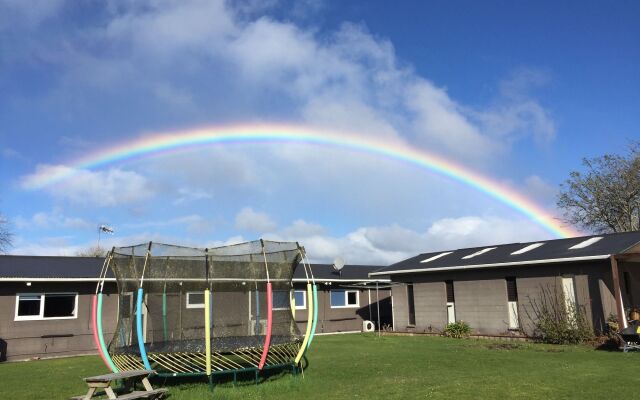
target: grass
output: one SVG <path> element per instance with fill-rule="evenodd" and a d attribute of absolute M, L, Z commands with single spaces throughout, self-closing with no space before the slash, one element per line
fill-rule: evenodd
<path fill-rule="evenodd" d="M 280 399 L 284 398 L 327 399 L 379 398 L 384 399 L 479 399 L 576 399 L 631 398 L 640 386 L 640 353 L 629 353 L 598 351 L 582 346 L 558 346 L 482 340 L 460 340 L 436 337 L 407 337 L 387 336 L 380 338 L 369 335 L 354 334 L 317 337 L 314 341 L 304 379 L 286 374 L 269 378 L 258 386 L 249 380 L 234 387 L 229 382 L 218 385 L 212 394 L 204 381 L 176 384 L 160 381 L 155 384 L 170 387 L 171 399 Z M 98 357 L 89 356 L 60 359 L 0 364 L 0 399 L 61 399 L 82 393 L 86 390 L 81 378 L 106 372 Z"/>

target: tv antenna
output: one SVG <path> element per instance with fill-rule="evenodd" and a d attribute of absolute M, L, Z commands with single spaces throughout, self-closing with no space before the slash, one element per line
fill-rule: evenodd
<path fill-rule="evenodd" d="M 98 246 L 96 247 L 100 248 L 100 244 L 101 236 L 102 233 L 106 233 L 112 235 L 114 234 L 114 229 L 111 227 L 105 224 L 102 224 L 98 226 Z"/>
<path fill-rule="evenodd" d="M 338 273 L 341 277 L 341 271 L 344 266 L 344 261 L 342 257 L 339 256 L 335 258 L 332 266 Z"/>

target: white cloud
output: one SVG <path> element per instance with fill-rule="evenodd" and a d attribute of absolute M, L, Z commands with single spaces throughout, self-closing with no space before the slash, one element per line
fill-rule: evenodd
<path fill-rule="evenodd" d="M 323 233 L 320 226 L 313 224 L 314 230 L 298 230 L 290 229 L 301 223 L 297 220 L 290 227 L 265 235 L 267 239 L 297 241 L 305 247 L 312 262 L 330 262 L 337 256 L 343 257 L 347 263 L 358 264 L 388 265 L 424 252 L 449 250 L 468 247 L 544 239 L 549 237 L 548 233 L 529 221 L 492 217 L 468 216 L 459 218 L 447 218 L 435 221 L 425 232 L 418 232 L 398 225 L 361 227 L 342 236 L 333 236 Z"/>
<path fill-rule="evenodd" d="M 243 231 L 250 231 L 259 233 L 272 231 L 272 230 L 276 229 L 277 225 L 267 213 L 258 212 L 249 207 L 245 207 L 236 215 L 235 222 L 236 229 Z"/>
<path fill-rule="evenodd" d="M 83 230 L 89 229 L 93 227 L 93 225 L 82 218 L 65 216 L 60 210 L 56 209 L 50 212 L 38 212 L 27 218 L 18 215 L 14 220 L 15 225 L 19 230 L 28 229 L 26 230 L 41 229 L 50 230 L 64 228 Z"/>
<path fill-rule="evenodd" d="M 65 178 L 46 187 L 47 191 L 56 197 L 89 207 L 110 207 L 138 202 L 152 197 L 154 193 L 153 187 L 145 177 L 135 172 L 123 170 L 119 168 L 112 168 L 101 171 L 92 171 L 73 168 L 61 165 L 39 165 L 35 173 L 24 177 L 21 184 L 25 188 L 31 188 L 35 182 L 46 182 L 50 177 L 60 176 Z"/>
<path fill-rule="evenodd" d="M 120 226 L 127 230 L 136 230 L 154 228 L 154 229 L 179 226 L 184 227 L 189 233 L 196 234 L 210 234 L 213 230 L 214 224 L 206 218 L 197 214 L 191 214 L 193 215 L 188 215 L 153 221 L 151 219 L 144 222 L 132 223 L 125 223 Z"/>

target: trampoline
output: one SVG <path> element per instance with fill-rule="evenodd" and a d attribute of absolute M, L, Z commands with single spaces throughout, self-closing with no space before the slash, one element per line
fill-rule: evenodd
<path fill-rule="evenodd" d="M 111 371 L 116 372 L 145 369 L 154 370 L 161 376 L 208 376 L 252 370 L 257 374 L 264 369 L 289 368 L 295 373 L 301 366 L 301 361 L 312 342 L 317 319 L 317 289 L 303 248 L 296 243 L 259 240 L 240 244 L 213 248 L 195 248 L 155 243 L 113 248 L 106 257 L 93 300 L 92 323 L 95 343 L 104 362 Z M 118 288 L 118 317 L 114 334 L 108 343 L 104 336 L 102 321 L 104 280 L 109 270 L 113 271 Z M 295 297 L 292 282 L 293 272 L 301 264 L 307 276 L 307 326 L 303 336 L 295 324 Z"/>

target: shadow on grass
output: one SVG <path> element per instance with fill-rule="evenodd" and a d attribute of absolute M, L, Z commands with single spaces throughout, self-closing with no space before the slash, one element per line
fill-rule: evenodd
<path fill-rule="evenodd" d="M 288 375 L 295 376 L 301 373 L 298 369 L 294 372 L 291 366 L 284 366 L 280 368 L 267 369 L 257 372 L 252 369 L 213 375 L 211 383 L 211 389 L 219 386 L 228 387 L 234 386 L 241 387 L 259 385 L 268 381 L 272 381 L 280 379 Z M 174 388 L 183 386 L 202 385 L 200 384 L 209 385 L 209 379 L 206 375 L 198 376 L 171 376 L 155 377 L 151 378 L 152 382 L 163 387 Z M 306 369 L 310 364 L 307 358 L 304 356 L 302 369 Z"/>

